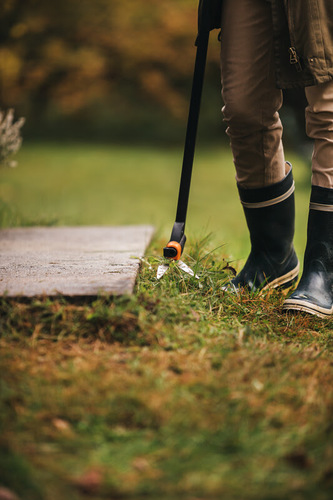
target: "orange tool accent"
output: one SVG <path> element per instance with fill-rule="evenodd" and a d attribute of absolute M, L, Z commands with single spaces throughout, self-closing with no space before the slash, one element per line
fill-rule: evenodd
<path fill-rule="evenodd" d="M 168 248 L 173 248 L 177 251 L 177 255 L 174 257 L 172 257 L 172 260 L 176 260 L 176 261 L 180 259 L 182 253 L 182 249 L 181 244 L 175 241 L 170 241 L 167 245 Z"/>

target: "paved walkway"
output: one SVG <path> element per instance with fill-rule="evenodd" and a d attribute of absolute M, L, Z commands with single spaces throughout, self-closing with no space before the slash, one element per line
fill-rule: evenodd
<path fill-rule="evenodd" d="M 154 230 L 152 226 L 84 227 L 18 228 L 0 230 L 0 295 L 29 297 L 45 295 L 86 296 L 94 296 L 100 293 L 117 294 L 132 294 L 141 258 L 152 237 Z"/>

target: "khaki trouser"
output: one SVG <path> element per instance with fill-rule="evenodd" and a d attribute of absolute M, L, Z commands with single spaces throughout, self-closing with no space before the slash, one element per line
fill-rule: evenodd
<path fill-rule="evenodd" d="M 279 115 L 279 110 L 282 105 L 282 91 L 275 86 L 272 20 L 270 4 L 265 0 L 224 0 L 222 16 L 221 65 L 222 96 L 224 102 L 223 113 L 232 150 L 236 169 L 236 180 L 244 188 L 262 187 L 281 181 L 286 175 L 286 166 L 282 141 L 282 126 Z M 312 184 L 333 189 L 333 80 L 327 83 L 305 89 L 308 105 L 306 109 L 306 131 L 309 137 L 315 140 L 312 162 Z"/>

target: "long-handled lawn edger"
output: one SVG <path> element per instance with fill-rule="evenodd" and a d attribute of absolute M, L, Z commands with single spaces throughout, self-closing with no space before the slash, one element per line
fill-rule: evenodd
<path fill-rule="evenodd" d="M 185 141 L 181 176 L 176 217 L 169 242 L 163 250 L 163 254 L 166 259 L 177 261 L 182 270 L 192 275 L 194 274 L 190 268 L 180 260 L 186 240 L 185 231 L 185 226 L 188 204 L 192 172 L 197 132 L 201 100 L 205 70 L 209 38 L 209 34 L 212 29 L 220 28 L 222 0 L 199 0 L 198 15 L 198 32 L 195 44 L 197 48 L 195 61 L 193 78 Z M 168 269 L 168 264 L 164 264 L 158 267 L 157 277 L 158 279 L 162 277 Z"/>

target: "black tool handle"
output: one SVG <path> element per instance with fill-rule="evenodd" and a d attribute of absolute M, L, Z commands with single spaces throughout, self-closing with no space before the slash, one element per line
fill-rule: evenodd
<path fill-rule="evenodd" d="M 187 211 L 192 173 L 195 148 L 198 125 L 201 100 L 206 62 L 209 38 L 209 31 L 203 31 L 198 33 L 197 44 L 197 48 L 194 71 L 190 103 L 185 141 L 182 169 L 176 217 L 176 222 L 181 222 L 185 223 Z"/>
<path fill-rule="evenodd" d="M 163 250 L 164 257 L 176 260 L 179 260 L 184 248 L 186 240 L 185 232 L 185 226 L 188 204 L 192 173 L 195 148 L 199 117 L 202 92 L 208 48 L 210 30 L 215 28 L 214 22 L 212 25 L 212 7 L 218 5 L 215 0 L 213 4 L 210 0 L 199 0 L 198 23 L 198 34 L 195 45 L 197 46 L 190 102 L 187 125 L 184 149 L 182 169 L 177 208 L 176 218 L 169 243 Z"/>
<path fill-rule="evenodd" d="M 197 49 L 194 70 L 190 103 L 184 149 L 182 169 L 178 200 L 176 218 L 169 243 L 163 250 L 164 257 L 179 260 L 184 248 L 186 237 L 184 233 L 188 204 L 192 173 L 195 148 L 199 117 L 202 92 L 206 62 L 209 38 L 209 31 L 205 30 L 199 33 L 196 41 Z"/>

